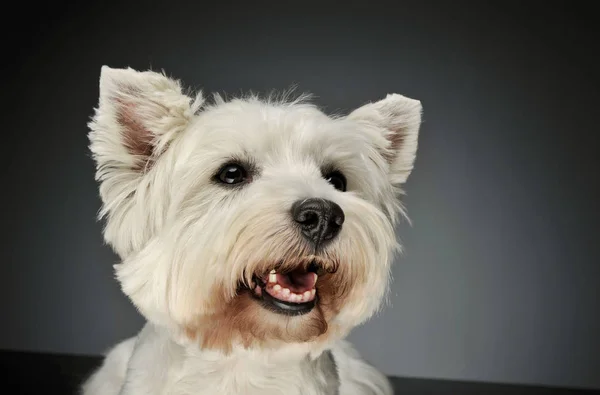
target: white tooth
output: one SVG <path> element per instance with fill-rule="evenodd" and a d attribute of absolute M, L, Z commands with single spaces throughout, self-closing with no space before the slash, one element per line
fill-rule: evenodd
<path fill-rule="evenodd" d="M 276 273 L 275 269 L 272 269 L 270 272 L 270 274 L 275 274 Z"/>
<path fill-rule="evenodd" d="M 293 301 L 296 302 L 300 302 L 300 301 L 302 297 L 301 295 L 295 294 L 294 293 L 294 297 Z"/>
<path fill-rule="evenodd" d="M 316 289 L 313 288 L 310 292 L 311 293 L 311 297 L 312 297 L 314 298 L 316 293 Z"/>
<path fill-rule="evenodd" d="M 269 276 L 269 282 L 274 283 L 278 282 L 277 281 L 277 277 L 275 273 L 270 273 Z"/>
<path fill-rule="evenodd" d="M 277 292 L 281 291 L 281 286 L 278 284 L 276 284 L 273 288 L 274 291 Z"/>
<path fill-rule="evenodd" d="M 311 295 L 311 291 L 306 291 L 303 295 L 303 300 L 307 301 L 310 300 Z"/>
<path fill-rule="evenodd" d="M 290 294 L 290 290 L 286 288 L 283 288 L 282 293 L 284 296 L 288 297 Z"/>

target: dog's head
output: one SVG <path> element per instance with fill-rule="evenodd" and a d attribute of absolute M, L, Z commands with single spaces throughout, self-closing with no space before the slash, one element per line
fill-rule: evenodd
<path fill-rule="evenodd" d="M 303 100 L 261 100 L 255 97 L 226 101 L 217 96 L 210 105 L 199 95 L 192 98 L 184 94 L 178 82 L 158 73 L 104 67 L 101 72 L 99 105 L 90 126 L 91 149 L 97 164 L 97 178 L 103 203 L 102 216 L 106 216 L 105 238 L 123 261 L 114 267 L 123 290 L 147 319 L 156 324 L 173 329 L 189 341 L 197 341 L 202 347 L 227 350 L 234 346 L 280 347 L 284 344 L 322 344 L 346 334 L 353 327 L 370 317 L 380 306 L 388 288 L 390 264 L 397 245 L 393 226 L 403 211 L 398 196 L 413 167 L 421 118 L 421 102 L 395 94 L 375 103 L 366 104 L 344 117 L 329 117 Z"/>

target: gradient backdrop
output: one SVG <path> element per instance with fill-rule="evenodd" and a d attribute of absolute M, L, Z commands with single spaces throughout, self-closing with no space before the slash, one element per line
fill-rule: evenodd
<path fill-rule="evenodd" d="M 424 377 L 593 387 L 600 388 L 600 338 L 599 167 L 600 60 L 592 9 L 577 8 L 575 2 L 514 4 L 404 2 L 347 2 L 334 7 L 308 1 L 245 5 L 166 2 L 158 8 L 129 4 L 83 2 L 69 6 L 58 1 L 49 6 L 25 4 L 3 16 L 17 24 L 3 24 L 2 103 L 4 121 L 2 146 L 5 180 L 0 279 L 0 348 L 95 354 L 137 331 L 143 322 L 113 280 L 112 267 L 117 258 L 102 244 L 101 225 L 94 220 L 99 206 L 92 162 L 87 151 L 86 123 L 97 101 L 100 66 L 164 69 L 191 87 L 230 93 L 284 89 L 297 82 L 300 90 L 313 91 L 326 112 L 346 111 L 394 91 L 422 100 L 425 112 L 417 164 L 407 187 L 406 204 L 414 225 L 402 224 L 399 230 L 407 252 L 395 265 L 391 307 L 350 336 L 365 357 L 388 374 Z"/>

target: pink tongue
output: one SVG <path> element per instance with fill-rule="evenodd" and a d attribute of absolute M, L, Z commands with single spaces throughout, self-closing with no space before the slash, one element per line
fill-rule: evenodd
<path fill-rule="evenodd" d="M 295 271 L 287 274 L 283 274 L 277 273 L 277 283 L 283 288 L 288 288 L 292 292 L 298 294 L 302 294 L 313 289 L 316 282 L 317 277 L 316 273 L 300 271 Z"/>

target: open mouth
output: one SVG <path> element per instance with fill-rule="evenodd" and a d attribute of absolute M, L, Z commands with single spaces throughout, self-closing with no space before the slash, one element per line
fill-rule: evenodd
<path fill-rule="evenodd" d="M 276 313 L 287 315 L 300 315 L 308 313 L 313 309 L 318 299 L 316 284 L 318 279 L 319 267 L 316 263 L 311 263 L 307 268 L 299 267 L 293 270 L 284 272 L 280 272 L 274 269 L 264 276 L 254 276 L 254 287 L 253 291 L 254 295 L 261 303 L 266 308 Z"/>

